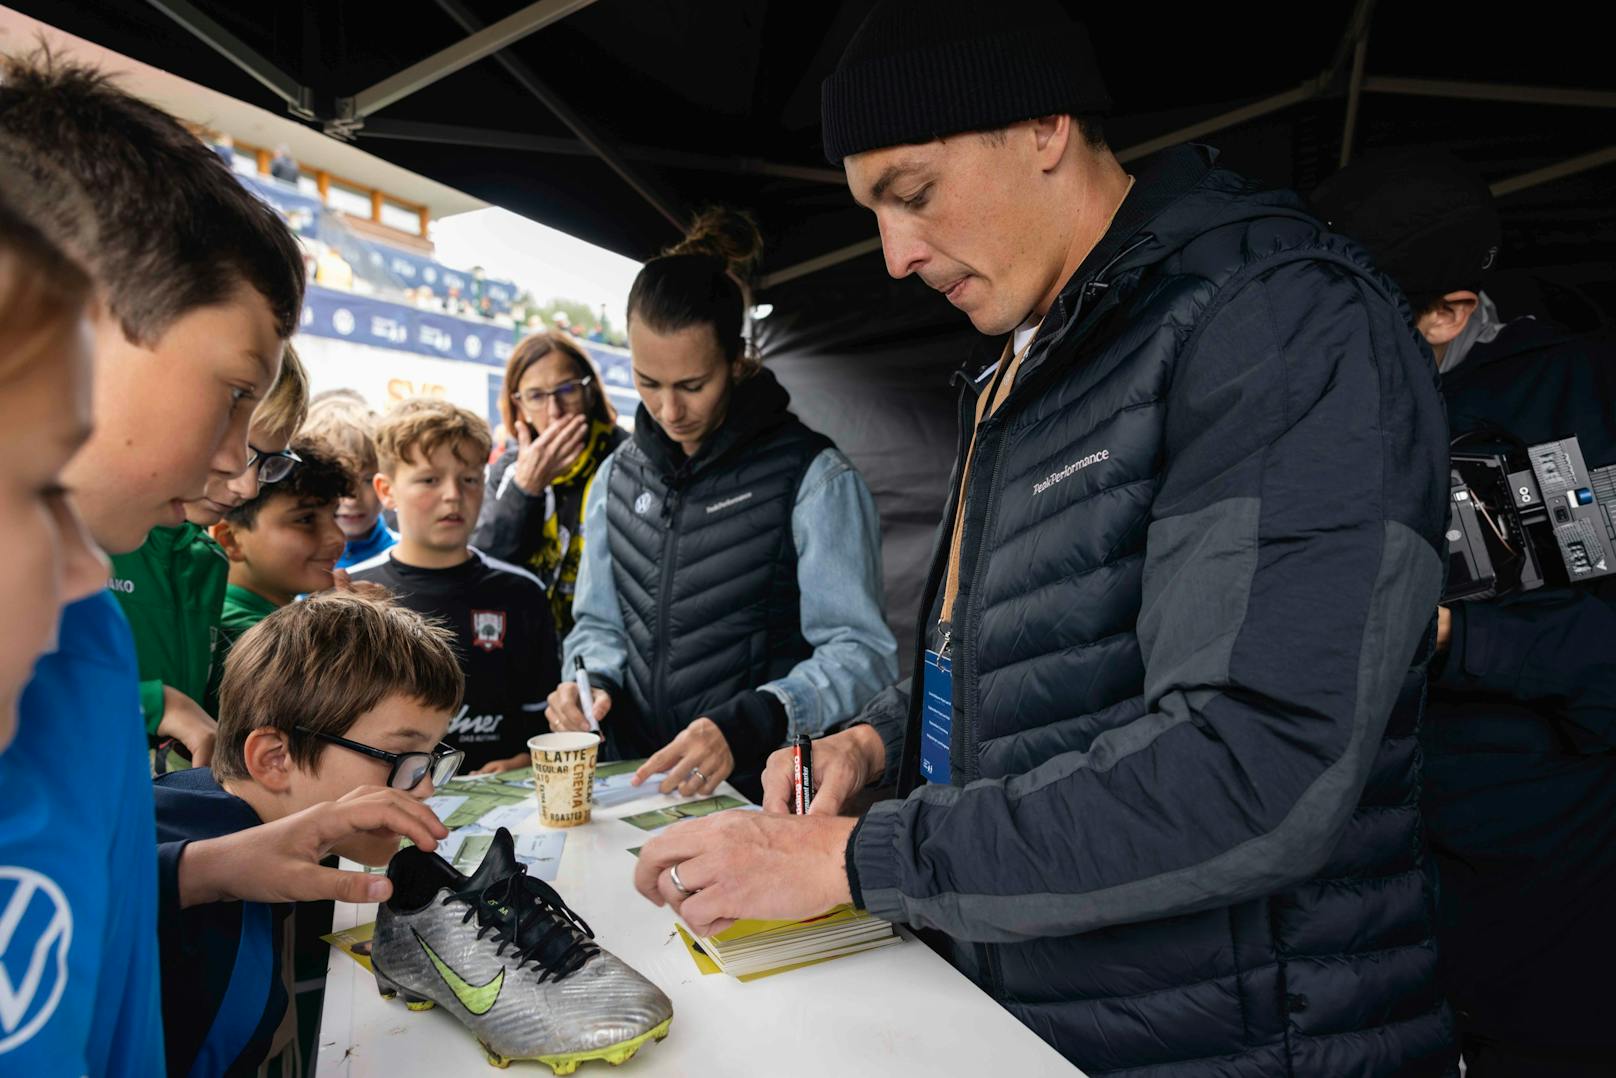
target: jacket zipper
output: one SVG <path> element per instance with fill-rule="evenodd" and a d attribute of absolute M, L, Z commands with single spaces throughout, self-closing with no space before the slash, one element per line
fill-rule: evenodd
<path fill-rule="evenodd" d="M 659 574 L 657 627 L 655 639 L 658 656 L 653 679 L 652 702 L 656 715 L 645 717 L 648 723 L 655 723 L 668 713 L 665 695 L 671 648 L 668 638 L 667 626 L 672 594 L 671 582 L 674 551 L 677 535 L 678 510 L 681 494 L 679 489 L 665 482 L 668 492 L 665 499 L 662 514 L 666 527 L 662 560 L 663 572 Z"/>
<path fill-rule="evenodd" d="M 981 548 L 991 530 L 991 525 L 1001 492 L 1000 480 L 1005 456 L 1001 451 L 1004 438 L 1003 431 L 995 431 L 994 464 L 987 491 L 988 501 L 978 535 L 976 564 L 973 568 L 970 591 L 966 595 L 955 624 L 963 626 L 969 624 L 973 597 L 982 585 L 983 570 Z M 974 947 L 986 991 L 992 998 L 1003 1000 L 1005 996 L 998 948 L 986 943 L 974 943 Z M 973 700 L 976 689 L 976 633 L 961 633 L 961 701 Z M 967 783 L 979 777 L 977 727 L 974 715 L 964 723 L 961 766 L 962 781 Z M 1110 286 L 1098 278 L 1135 248 L 1148 240 L 1148 236 L 1117 255 L 1080 291 L 1077 303 L 1065 322 L 1069 325 L 1075 324 L 1083 312 L 1085 303 Z M 1004 422 L 999 415 L 988 419 L 987 423 Z M 962 707 L 957 710 L 963 719 L 965 713 Z M 1003 408 L 1009 409 L 1008 395 Z"/>
<path fill-rule="evenodd" d="M 1003 426 L 1015 388 L 1011 386 L 1000 413 L 986 419 L 984 425 L 998 424 L 990 444 L 978 439 L 979 453 L 991 444 L 994 454 L 992 471 L 986 492 L 987 500 L 977 541 L 970 590 L 964 595 L 962 608 L 956 612 L 955 628 L 959 630 L 961 648 L 960 679 L 960 702 L 974 701 L 977 685 L 975 632 L 963 632 L 973 612 L 973 597 L 981 586 L 984 570 L 981 549 L 991 531 L 991 524 L 1001 493 L 1000 481 L 1003 467 Z M 1080 290 L 1072 312 L 1063 320 L 1066 326 L 1075 326 L 1083 315 L 1087 302 L 1110 287 L 1100 276 L 1135 249 L 1151 239 L 1147 234 L 1113 258 Z M 960 764 L 963 781 L 970 782 L 979 777 L 977 727 L 974 715 L 964 723 Z M 956 710 L 964 718 L 964 709 L 962 705 Z"/>

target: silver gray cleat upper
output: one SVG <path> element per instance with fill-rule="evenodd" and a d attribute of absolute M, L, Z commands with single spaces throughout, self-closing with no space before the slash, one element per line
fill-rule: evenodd
<path fill-rule="evenodd" d="M 395 886 L 394 898 L 379 908 L 371 956 L 379 988 L 385 996 L 399 991 L 412 1006 L 442 1005 L 473 1031 L 492 1055 L 508 1060 L 601 1053 L 657 1031 L 672 1015 L 672 1002 L 654 984 L 592 941 L 592 934 L 548 884 L 528 876 L 516 858 L 509 833 L 501 829 L 478 871 L 467 879 L 438 857 L 410 847 L 395 856 L 388 873 Z M 557 1071 L 566 1074 L 577 1065 L 574 1061 Z"/>

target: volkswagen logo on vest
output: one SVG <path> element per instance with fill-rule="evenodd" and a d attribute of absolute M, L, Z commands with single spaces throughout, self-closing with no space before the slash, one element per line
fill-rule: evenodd
<path fill-rule="evenodd" d="M 653 503 L 653 495 L 648 491 L 642 491 L 635 500 L 633 507 L 636 514 L 642 516 L 649 511 Z"/>
<path fill-rule="evenodd" d="M 0 866 L 0 1055 L 30 1040 L 51 1017 L 63 996 L 68 978 L 68 957 L 72 939 L 73 921 L 71 909 L 61 888 L 47 876 L 31 869 L 14 866 Z"/>

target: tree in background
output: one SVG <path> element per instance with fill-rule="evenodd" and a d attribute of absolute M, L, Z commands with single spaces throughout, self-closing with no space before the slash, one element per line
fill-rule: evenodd
<path fill-rule="evenodd" d="M 516 319 L 519 333 L 526 332 L 530 318 L 538 317 L 547 329 L 560 326 L 579 339 L 608 343 L 620 347 L 626 346 L 626 336 L 613 325 L 604 304 L 593 310 L 586 302 L 558 296 L 540 304 L 525 289 L 517 297 L 513 305 L 513 314 Z M 557 315 L 561 316 L 564 321 L 558 324 Z"/>

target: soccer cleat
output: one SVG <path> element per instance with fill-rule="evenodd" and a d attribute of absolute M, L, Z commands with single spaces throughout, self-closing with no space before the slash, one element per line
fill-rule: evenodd
<path fill-rule="evenodd" d="M 537 1060 L 550 1066 L 556 1075 L 572 1074 L 582 1062 L 596 1059 L 619 1065 L 649 1041 L 665 1038 L 672 1020 L 672 1003 L 654 984 L 593 942 L 593 933 L 548 884 L 529 876 L 515 857 L 511 833 L 501 828 L 480 865 L 468 879 L 439 857 L 412 846 L 398 851 L 387 868 L 395 893 L 379 910 L 370 956 L 379 992 L 388 1000 L 399 994 L 412 1011 L 442 1006 L 474 1032 L 492 1065 L 504 1067 L 517 1060 Z"/>

